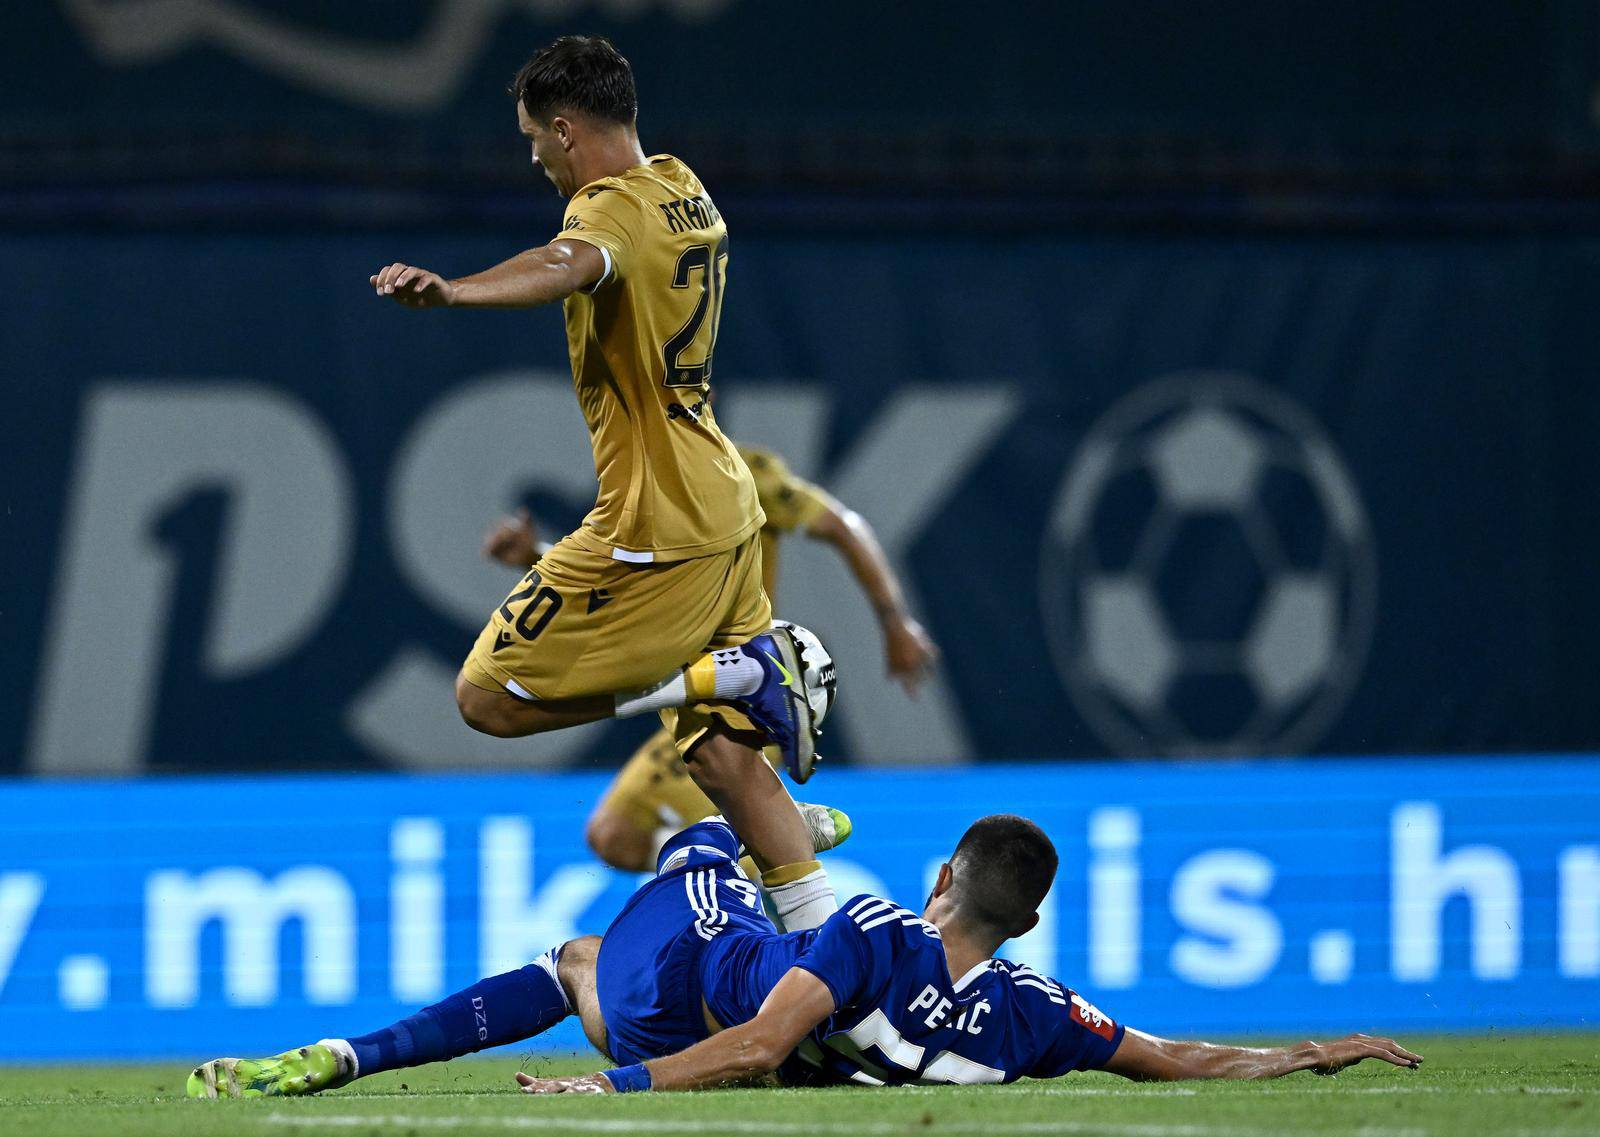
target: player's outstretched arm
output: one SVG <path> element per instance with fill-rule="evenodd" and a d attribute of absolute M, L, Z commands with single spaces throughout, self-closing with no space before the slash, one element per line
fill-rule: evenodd
<path fill-rule="evenodd" d="M 835 1011 L 834 999 L 826 984 L 806 970 L 793 967 L 772 990 L 754 1020 L 723 1031 L 679 1053 L 642 1064 L 648 1075 L 648 1087 L 655 1091 L 704 1089 L 744 1081 L 774 1072 L 806 1035 Z M 572 1078 L 540 1079 L 519 1072 L 516 1077 L 522 1091 L 530 1094 L 615 1092 L 611 1080 L 601 1073 Z M 637 1077 L 637 1070 L 620 1072 Z"/>
<path fill-rule="evenodd" d="M 1248 1048 L 1170 1040 L 1128 1029 L 1113 1058 L 1103 1069 L 1140 1082 L 1197 1079 L 1269 1079 L 1306 1069 L 1327 1076 L 1369 1058 L 1416 1070 L 1424 1059 L 1390 1039 L 1358 1034 L 1327 1043 L 1305 1042 L 1294 1046 L 1271 1048 Z"/>
<path fill-rule="evenodd" d="M 903 589 L 870 523 L 863 516 L 835 500 L 807 526 L 807 534 L 836 547 L 879 617 L 888 674 L 913 694 L 938 660 L 940 650 L 922 626 L 906 610 Z"/>
<path fill-rule="evenodd" d="M 378 294 L 410 308 L 447 307 L 526 308 L 563 300 L 578 290 L 596 285 L 606 273 L 605 256 L 593 245 L 584 242 L 559 239 L 546 246 L 524 252 L 500 264 L 476 274 L 452 280 L 416 266 L 399 263 L 388 265 L 368 279 Z"/>

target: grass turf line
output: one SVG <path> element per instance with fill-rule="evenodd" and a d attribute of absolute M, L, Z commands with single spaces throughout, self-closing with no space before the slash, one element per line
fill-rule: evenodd
<path fill-rule="evenodd" d="M 1500 1137 L 1570 1137 L 1600 1133 L 1600 1034 L 1561 1034 L 1401 1039 L 1428 1059 L 1418 1073 L 1367 1063 L 1330 1080 L 1303 1073 L 1275 1082 L 1134 1084 L 1100 1073 L 1001 1087 L 908 1087 L 899 1089 L 743 1090 L 694 1094 L 532 1098 L 514 1092 L 511 1076 L 518 1067 L 543 1074 L 597 1069 L 597 1060 L 527 1058 L 510 1052 L 377 1076 L 349 1088 L 309 1099 L 191 1102 L 183 1097 L 185 1065 L 0 1067 L 0 1129 L 33 1137 L 171 1137 L 312 1137 L 427 1137 L 431 1134 L 656 1134 L 692 1137 L 899 1137 L 903 1135 L 999 1137 L 1082 1134 L 1097 1137 L 1331 1137 L 1345 1134 L 1458 1137 L 1485 1132 Z"/>

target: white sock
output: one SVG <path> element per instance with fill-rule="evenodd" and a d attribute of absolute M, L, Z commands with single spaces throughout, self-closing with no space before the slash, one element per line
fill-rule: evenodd
<path fill-rule="evenodd" d="M 339 1063 L 341 1077 L 353 1080 L 360 1076 L 359 1069 L 359 1064 L 353 1048 L 347 1040 L 341 1039 L 321 1039 L 317 1044 L 326 1047 L 334 1053 Z"/>
<path fill-rule="evenodd" d="M 568 1014 L 573 1013 L 574 1009 L 559 976 L 559 959 L 565 944 L 548 950 L 533 960 L 532 965 L 538 967 L 548 975 L 562 997 L 564 1007 Z"/>
<path fill-rule="evenodd" d="M 625 717 L 675 707 L 681 707 L 688 701 L 684 673 L 680 670 L 655 685 L 642 691 L 615 695 L 615 717 Z"/>
<path fill-rule="evenodd" d="M 737 648 L 717 650 L 711 654 L 715 667 L 713 679 L 714 687 L 714 697 L 720 699 L 735 698 L 752 694 L 760 687 L 764 677 L 764 670 L 759 661 Z"/>
<path fill-rule="evenodd" d="M 738 648 L 717 650 L 699 658 L 685 668 L 642 691 L 617 694 L 614 698 L 615 717 L 625 717 L 684 705 L 706 699 L 730 699 L 752 694 L 760 687 L 765 675 L 761 663 Z"/>
<path fill-rule="evenodd" d="M 767 894 L 778 914 L 784 931 L 792 932 L 820 927 L 839 907 L 825 869 L 819 869 L 789 884 L 766 889 Z"/>

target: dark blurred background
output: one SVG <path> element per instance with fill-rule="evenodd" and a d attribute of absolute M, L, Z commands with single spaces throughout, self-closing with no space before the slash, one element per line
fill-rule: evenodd
<path fill-rule="evenodd" d="M 791 539 L 778 608 L 829 637 L 845 678 L 831 760 L 907 764 L 1097 756 L 1583 750 L 1600 746 L 1595 670 L 1596 299 L 1600 299 L 1600 10 L 1590 3 L 873 5 L 742 0 L 474 0 L 326 5 L 290 0 L 61 0 L 8 10 L 0 43 L 0 259 L 11 294 L 0 316 L 0 384 L 4 385 L 0 771 L 44 773 L 303 767 L 561 766 L 620 760 L 642 728 L 625 722 L 516 744 L 478 738 L 456 721 L 448 680 L 512 575 L 480 558 L 478 538 L 499 512 L 530 502 L 555 532 L 576 524 L 593 488 L 556 313 L 407 313 L 373 300 L 365 278 L 394 259 L 462 275 L 553 236 L 562 204 L 530 167 L 505 84 L 534 47 L 568 30 L 610 34 L 636 67 L 646 152 L 676 152 L 701 174 L 731 227 L 732 283 L 718 347 L 719 409 L 736 437 L 770 445 L 876 523 L 947 663 L 916 703 L 885 680 L 870 613 L 828 551 Z"/>

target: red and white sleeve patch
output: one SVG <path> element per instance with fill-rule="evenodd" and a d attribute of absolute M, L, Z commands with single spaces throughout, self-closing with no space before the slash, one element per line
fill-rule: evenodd
<path fill-rule="evenodd" d="M 1073 1021 L 1109 1041 L 1114 1038 L 1116 1027 L 1115 1022 L 1074 992 L 1069 992 L 1070 998 L 1069 1012 Z"/>

